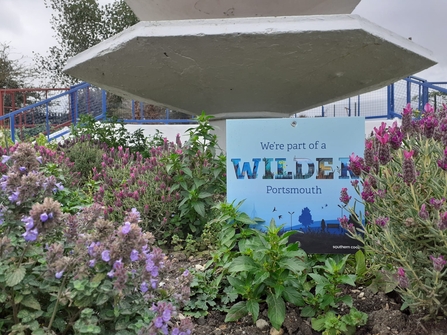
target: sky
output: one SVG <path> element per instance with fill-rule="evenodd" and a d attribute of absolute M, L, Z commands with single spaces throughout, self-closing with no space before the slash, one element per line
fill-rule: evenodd
<path fill-rule="evenodd" d="M 436 60 L 439 64 L 416 75 L 430 81 L 447 81 L 447 39 L 444 16 L 447 11 L 447 0 L 362 0 L 353 13 L 371 21 L 406 38 L 411 37 L 414 42 L 432 51 Z M 54 34 L 50 24 L 51 14 L 51 9 L 45 7 L 44 0 L 0 0 L 0 42 L 10 46 L 10 58 L 15 59 L 22 59 L 23 62 L 31 64 L 33 57 L 33 51 L 42 55 L 46 55 L 50 47 L 55 45 Z M 98 0 L 102 4 L 112 2 L 112 0 Z"/>

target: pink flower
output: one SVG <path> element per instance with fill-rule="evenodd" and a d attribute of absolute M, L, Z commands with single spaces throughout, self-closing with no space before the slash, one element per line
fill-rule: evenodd
<path fill-rule="evenodd" d="M 412 108 L 410 103 L 409 102 L 403 110 L 403 115 L 411 115 L 412 113 Z"/>
<path fill-rule="evenodd" d="M 446 264 L 447 264 L 447 263 L 446 259 L 445 261 L 442 255 L 438 256 L 440 257 L 435 257 L 432 255 L 430 255 L 430 259 L 431 259 L 433 263 L 433 267 L 435 271 L 441 272 Z"/>
<path fill-rule="evenodd" d="M 389 138 L 389 134 L 387 133 L 386 133 L 381 136 L 378 134 L 377 133 L 376 137 L 382 145 L 386 145 L 388 142 Z"/>
<path fill-rule="evenodd" d="M 380 127 L 378 128 L 374 127 L 374 131 L 376 135 L 377 137 L 377 135 L 382 136 L 382 134 L 385 134 L 386 128 L 386 123 L 384 122 L 382 122 Z"/>
<path fill-rule="evenodd" d="M 432 106 L 428 103 L 426 103 L 424 107 L 424 112 L 429 113 L 434 112 L 434 110 L 433 106 Z"/>
<path fill-rule="evenodd" d="M 349 196 L 347 192 L 347 188 L 342 188 L 340 195 L 340 201 L 346 205 L 348 204 L 351 198 L 351 196 Z"/>
<path fill-rule="evenodd" d="M 342 218 L 338 218 L 338 220 L 342 228 L 346 229 L 348 226 L 349 219 L 348 219 L 345 214 Z"/>
<path fill-rule="evenodd" d="M 385 227 L 389 221 L 389 218 L 387 217 L 379 217 L 375 220 L 375 224 L 382 227 Z"/>
<path fill-rule="evenodd" d="M 427 212 L 425 204 L 422 204 L 421 209 L 418 214 L 421 219 L 426 220 L 429 218 L 429 213 Z"/>
<path fill-rule="evenodd" d="M 409 159 L 413 157 L 414 153 L 414 150 L 408 151 L 404 150 L 403 152 L 404 156 L 405 159 Z"/>
<path fill-rule="evenodd" d="M 397 272 L 398 278 L 398 283 L 400 287 L 404 289 L 408 287 L 409 286 L 409 282 L 407 277 L 406 276 L 405 270 L 401 267 L 399 267 Z"/>

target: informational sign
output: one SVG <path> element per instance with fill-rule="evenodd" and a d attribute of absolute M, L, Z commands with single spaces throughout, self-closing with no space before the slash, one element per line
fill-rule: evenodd
<path fill-rule="evenodd" d="M 346 187 L 351 198 L 349 205 L 353 205 L 356 194 L 351 183 L 359 178 L 348 169 L 349 157 L 352 153 L 362 156 L 364 151 L 365 129 L 365 120 L 359 116 L 349 118 L 296 118 L 227 120 L 226 128 L 227 146 L 227 200 L 236 204 L 244 200 L 241 210 L 253 218 L 261 218 L 265 222 L 257 224 L 254 228 L 266 230 L 272 218 L 278 226 L 284 225 L 283 231 L 293 230 L 297 231 L 289 241 L 299 241 L 302 248 L 309 253 L 353 253 L 360 249 L 360 244 L 346 235 L 346 231 L 340 224 L 338 218 L 345 216 L 349 219 L 349 214 L 339 199 L 341 189 Z M 361 203 L 356 203 L 356 210 L 364 212 Z"/>

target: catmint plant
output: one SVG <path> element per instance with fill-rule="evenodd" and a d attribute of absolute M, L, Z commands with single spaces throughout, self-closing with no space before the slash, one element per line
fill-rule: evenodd
<path fill-rule="evenodd" d="M 366 141 L 364 159 L 355 156 L 351 156 L 350 167 L 353 172 L 361 177 L 361 183 L 355 186 L 360 199 L 350 200 L 348 206 L 352 215 L 359 222 L 365 222 L 364 227 L 350 232 L 353 237 L 364 243 L 367 254 L 378 273 L 387 273 L 386 277 L 393 281 L 404 301 L 403 308 L 409 307 L 413 311 L 424 313 L 427 318 L 447 314 L 447 272 L 445 265 L 447 254 L 447 210 L 445 202 L 447 195 L 446 149 L 447 129 L 446 107 L 436 110 L 427 103 L 422 112 L 414 112 L 409 104 L 403 111 L 401 128 L 395 123 L 388 129 L 384 123 L 375 130 L 375 134 Z M 365 206 L 365 213 L 359 213 L 354 210 L 355 201 L 362 201 Z M 390 149 L 390 158 L 386 158 L 383 149 L 386 144 Z M 343 189 L 340 199 L 347 199 Z"/>

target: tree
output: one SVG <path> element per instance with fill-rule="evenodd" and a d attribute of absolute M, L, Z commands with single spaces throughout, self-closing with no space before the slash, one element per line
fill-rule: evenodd
<path fill-rule="evenodd" d="M 21 64 L 20 60 L 12 60 L 10 57 L 10 46 L 6 44 L 0 43 L 0 89 L 5 88 L 19 88 L 23 87 L 28 78 L 30 74 L 30 70 Z"/>
<path fill-rule="evenodd" d="M 2 104 L 0 111 L 6 112 L 8 109 L 4 107 L 12 106 L 12 95 L 1 89 L 12 89 L 23 88 L 30 84 L 33 77 L 33 72 L 32 68 L 27 66 L 22 63 L 22 59 L 12 59 L 10 56 L 10 46 L 0 42 L 0 88 L 2 96 L 0 100 Z M 14 98 L 14 102 L 18 107 L 25 102 L 25 96 L 22 94 L 15 94 Z M 27 97 L 38 97 L 37 93 L 27 93 Z"/>
<path fill-rule="evenodd" d="M 49 86 L 68 85 L 74 85 L 78 80 L 66 74 L 62 71 L 68 59 L 108 38 L 137 23 L 138 19 L 123 0 L 115 0 L 112 4 L 100 5 L 97 0 L 44 0 L 47 7 L 52 9 L 54 13 L 51 20 L 52 28 L 56 33 L 55 37 L 58 45 L 54 46 L 49 49 L 48 55 L 35 54 L 35 60 L 40 76 L 49 82 Z"/>

